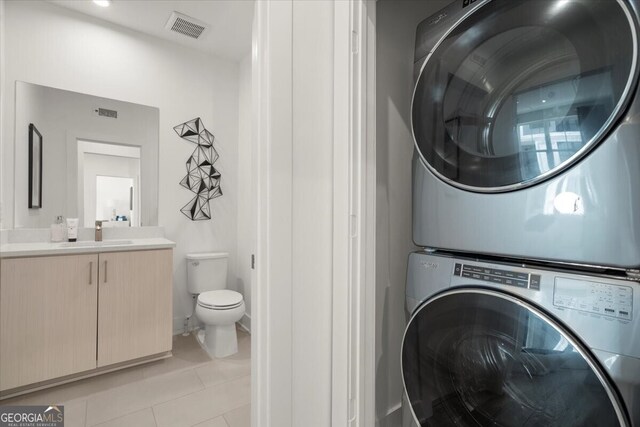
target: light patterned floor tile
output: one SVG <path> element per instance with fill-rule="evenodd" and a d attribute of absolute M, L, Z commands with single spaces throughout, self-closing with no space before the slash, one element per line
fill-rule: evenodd
<path fill-rule="evenodd" d="M 224 418 L 224 417 L 221 416 L 216 418 L 208 420 L 193 426 L 194 427 L 229 427 Z"/>
<path fill-rule="evenodd" d="M 154 405 L 159 403 L 168 401 L 203 389 L 203 385 L 193 370 L 187 370 L 151 378 L 94 395 L 87 400 L 87 425 L 92 426 Z"/>
<path fill-rule="evenodd" d="M 250 361 L 238 360 L 230 362 L 225 359 L 218 359 L 194 369 L 206 388 L 207 387 L 251 374 L 251 365 Z"/>
<path fill-rule="evenodd" d="M 224 417 L 229 427 L 251 427 L 251 405 L 249 404 L 224 414 Z"/>
<path fill-rule="evenodd" d="M 64 409 L 64 423 L 65 427 L 84 427 L 86 419 L 86 399 L 78 399 L 72 401 L 63 403 Z"/>
<path fill-rule="evenodd" d="M 80 427 L 97 425 L 109 426 L 156 427 L 156 412 L 163 416 L 163 421 L 157 421 L 160 426 L 189 426 L 199 423 L 197 427 L 236 427 L 226 421 L 223 414 L 232 422 L 238 422 L 234 417 L 243 413 L 237 408 L 246 406 L 250 401 L 250 334 L 238 328 L 238 353 L 228 358 L 212 360 L 200 346 L 193 335 L 186 337 L 175 335 L 173 345 L 173 357 L 165 360 L 109 373 L 3 401 L 2 405 L 21 405 L 62 403 L 65 407 L 65 427 Z M 169 407 L 180 413 L 186 413 L 184 420 L 173 425 Z"/>
<path fill-rule="evenodd" d="M 150 407 L 140 411 L 117 418 L 98 425 L 95 427 L 156 427 L 154 415 Z"/>
<path fill-rule="evenodd" d="M 201 422 L 217 417 L 232 410 L 250 403 L 251 394 L 250 383 L 250 375 L 241 378 L 213 386 L 181 398 L 157 405 L 153 407 L 158 427 L 189 427 Z"/>
<path fill-rule="evenodd" d="M 147 364 L 142 367 L 142 371 L 145 378 L 149 378 L 155 376 L 190 368 L 196 367 L 211 362 L 211 358 L 200 346 L 193 335 L 185 336 L 179 335 L 173 337 L 173 356 L 169 358 Z"/>

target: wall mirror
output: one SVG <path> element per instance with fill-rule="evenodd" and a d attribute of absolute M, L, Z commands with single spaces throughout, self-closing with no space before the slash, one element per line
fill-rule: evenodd
<path fill-rule="evenodd" d="M 48 228 L 56 216 L 79 217 L 81 226 L 93 227 L 96 220 L 103 220 L 105 227 L 158 226 L 158 152 L 159 112 L 157 108 L 22 82 L 16 82 L 15 155 L 15 228 Z M 32 137 L 31 124 L 36 126 L 41 138 L 47 143 L 39 145 L 39 188 L 34 182 Z M 39 196 L 39 203 L 35 203 L 34 186 Z"/>

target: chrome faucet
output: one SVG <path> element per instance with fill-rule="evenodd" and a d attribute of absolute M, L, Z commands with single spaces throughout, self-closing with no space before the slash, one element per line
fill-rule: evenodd
<path fill-rule="evenodd" d="M 96 220 L 95 223 L 95 241 L 102 241 L 102 221 L 98 220 Z"/>

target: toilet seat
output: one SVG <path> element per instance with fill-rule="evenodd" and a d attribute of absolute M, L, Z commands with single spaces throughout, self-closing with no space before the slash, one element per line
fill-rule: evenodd
<path fill-rule="evenodd" d="M 197 301 L 198 305 L 204 308 L 218 310 L 227 310 L 236 308 L 243 304 L 243 296 L 238 292 L 230 290 L 215 290 L 213 291 L 209 291 L 199 294 Z"/>

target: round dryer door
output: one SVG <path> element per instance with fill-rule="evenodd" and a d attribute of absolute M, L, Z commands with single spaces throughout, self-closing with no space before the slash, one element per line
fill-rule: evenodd
<path fill-rule="evenodd" d="M 587 349 L 565 329 L 548 316 L 529 304 L 499 291 L 474 288 L 460 288 L 450 290 L 429 300 L 416 310 L 405 332 L 402 350 L 402 372 L 406 395 L 417 425 L 442 427 L 453 426 L 551 427 L 596 426 L 631 426 L 614 386 Z"/>
<path fill-rule="evenodd" d="M 529 186 L 555 175 L 581 158 L 604 138 L 625 111 L 636 83 L 637 42 L 636 25 L 628 6 L 623 0 L 602 1 L 586 0 L 487 0 L 472 11 L 442 38 L 425 60 L 418 78 L 412 103 L 412 127 L 417 150 L 425 163 L 434 174 L 450 184 L 468 190 L 482 192 L 502 192 Z"/>

